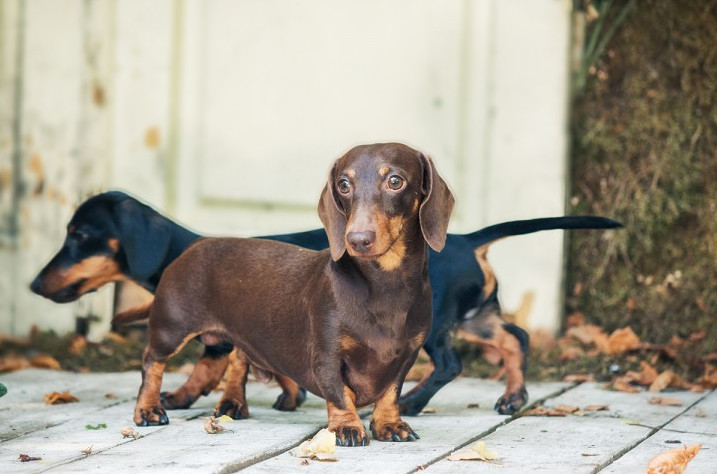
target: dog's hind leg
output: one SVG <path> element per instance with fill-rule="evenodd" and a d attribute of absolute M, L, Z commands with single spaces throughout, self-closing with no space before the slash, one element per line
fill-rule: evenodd
<path fill-rule="evenodd" d="M 274 374 L 275 378 L 282 389 L 282 393 L 278 397 L 272 407 L 277 410 L 282 411 L 294 411 L 306 400 L 306 390 L 302 388 L 292 379 L 290 377 L 279 374 Z"/>
<path fill-rule="evenodd" d="M 423 348 L 430 357 L 434 367 L 430 375 L 407 393 L 399 397 L 399 408 L 402 415 L 414 416 L 419 414 L 432 398 L 440 389 L 458 376 L 462 370 L 462 365 L 457 353 L 452 344 L 449 331 L 437 331 L 443 334 L 431 333 Z"/>
<path fill-rule="evenodd" d="M 204 352 L 187 381 L 174 392 L 161 392 L 161 398 L 162 406 L 167 410 L 189 408 L 200 396 L 209 394 L 220 382 L 230 361 L 229 355 L 233 348 L 231 344 L 223 342 L 215 345 L 207 345 Z"/>
<path fill-rule="evenodd" d="M 529 344 L 529 336 L 524 330 L 517 326 L 506 322 L 500 315 L 499 305 L 488 302 L 475 316 L 460 323 L 457 333 L 458 337 L 470 343 L 494 348 L 500 353 L 506 373 L 506 389 L 495 405 L 495 410 L 501 414 L 512 414 L 518 411 L 527 403 L 528 395 L 525 386 L 525 369 Z"/>
<path fill-rule="evenodd" d="M 214 416 L 218 417 L 226 414 L 236 420 L 245 419 L 249 417 L 249 413 L 245 391 L 248 374 L 249 363 L 247 358 L 243 351 L 235 349 L 229 357 L 229 362 L 226 377 L 226 387 L 223 395 L 217 404 L 214 412 Z"/>

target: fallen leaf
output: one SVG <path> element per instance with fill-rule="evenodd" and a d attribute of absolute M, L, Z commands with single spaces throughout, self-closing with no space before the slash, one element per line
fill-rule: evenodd
<path fill-rule="evenodd" d="M 89 424 L 85 425 L 85 428 L 89 430 L 95 430 L 106 429 L 107 427 L 108 426 L 104 423 L 100 423 L 96 425 L 93 425 L 95 426 Z"/>
<path fill-rule="evenodd" d="M 564 382 L 580 383 L 587 382 L 595 382 L 594 374 L 569 374 L 571 375 L 566 375 L 563 379 Z"/>
<path fill-rule="evenodd" d="M 471 403 L 467 405 L 467 408 L 472 409 L 477 409 L 479 408 L 479 404 L 477 403 Z"/>
<path fill-rule="evenodd" d="M 717 362 L 717 352 L 713 352 L 704 356 L 700 359 L 703 362 Z"/>
<path fill-rule="evenodd" d="M 684 403 L 680 400 L 675 398 L 659 397 L 652 397 L 648 399 L 648 403 L 657 405 L 668 406 L 682 406 Z"/>
<path fill-rule="evenodd" d="M 0 358 L 0 373 L 16 371 L 31 367 L 30 361 L 25 357 L 19 356 L 14 354 L 10 354 Z"/>
<path fill-rule="evenodd" d="M 428 407 L 427 405 L 421 412 L 421 413 L 428 414 L 432 414 L 437 413 L 437 409 L 433 407 Z"/>
<path fill-rule="evenodd" d="M 565 323 L 567 328 L 585 325 L 586 321 L 583 313 L 579 312 L 576 312 L 569 315 L 566 319 Z"/>
<path fill-rule="evenodd" d="M 20 454 L 18 458 L 20 462 L 25 462 L 36 461 L 43 460 L 41 459 L 43 458 L 39 457 L 30 456 L 26 454 Z"/>
<path fill-rule="evenodd" d="M 312 439 L 303 441 L 298 447 L 291 450 L 290 454 L 297 457 L 316 459 L 322 461 L 338 461 L 338 457 L 335 453 L 336 447 L 336 436 L 334 432 L 323 427 Z"/>
<path fill-rule="evenodd" d="M 205 431 L 210 434 L 215 434 L 223 432 L 226 429 L 220 425 L 217 421 L 215 417 L 211 416 L 207 420 L 204 425 Z"/>
<path fill-rule="evenodd" d="M 117 395 L 111 392 L 110 393 L 106 393 L 104 396 L 106 399 L 113 400 L 118 398 Z"/>
<path fill-rule="evenodd" d="M 69 350 L 70 354 L 78 355 L 84 352 L 87 346 L 87 340 L 84 336 L 80 335 L 75 335 L 70 343 Z"/>
<path fill-rule="evenodd" d="M 651 392 L 660 392 L 669 386 L 674 376 L 674 372 L 670 370 L 666 370 L 659 375 L 650 385 L 648 389 Z"/>
<path fill-rule="evenodd" d="M 487 461 L 493 461 L 499 458 L 499 454 L 494 451 L 488 449 L 484 441 L 477 441 L 477 442 L 459 451 L 452 453 L 447 459 L 450 461 L 464 461 L 468 460 Z"/>
<path fill-rule="evenodd" d="M 588 405 L 583 408 L 583 411 L 587 412 L 602 411 L 609 411 L 609 406 L 607 405 Z"/>
<path fill-rule="evenodd" d="M 631 385 L 623 380 L 616 379 L 612 384 L 612 388 L 617 391 L 629 393 L 639 393 L 640 389 Z"/>
<path fill-rule="evenodd" d="M 648 363 L 644 361 L 640 361 L 641 370 L 638 378 L 635 382 L 641 385 L 646 386 L 651 385 L 658 376 L 657 370 Z"/>
<path fill-rule="evenodd" d="M 707 335 L 707 331 L 703 329 L 703 330 L 698 331 L 691 333 L 688 337 L 689 340 L 693 342 L 699 341 L 704 339 Z"/>
<path fill-rule="evenodd" d="M 105 339 L 108 339 L 116 343 L 121 344 L 126 344 L 129 342 L 126 338 L 119 334 L 115 332 L 109 332 L 105 337 Z"/>
<path fill-rule="evenodd" d="M 627 327 L 615 330 L 609 337 L 607 341 L 607 354 L 613 354 L 611 355 L 621 354 L 625 352 L 636 348 L 640 345 L 640 341 L 638 337 L 629 326 Z"/>
<path fill-rule="evenodd" d="M 135 440 L 144 437 L 131 426 L 126 426 L 120 430 L 120 434 L 124 437 L 122 438 L 127 438 L 131 437 L 135 439 Z"/>
<path fill-rule="evenodd" d="M 570 346 L 563 349 L 559 357 L 559 361 L 569 361 L 576 360 L 585 355 L 585 351 L 582 348 L 574 346 Z"/>
<path fill-rule="evenodd" d="M 700 377 L 699 382 L 703 385 L 709 388 L 717 388 L 717 368 L 709 364 L 705 364 L 705 370 L 704 374 Z"/>
<path fill-rule="evenodd" d="M 682 473 L 686 469 L 687 465 L 700 449 L 702 445 L 697 443 L 696 445 L 686 446 L 682 448 L 677 448 L 663 452 L 652 458 L 648 464 L 647 469 L 647 474 L 669 474 Z"/>
<path fill-rule="evenodd" d="M 568 339 L 572 338 L 577 340 L 584 345 L 594 345 L 598 347 L 598 349 L 607 348 L 608 338 L 602 328 L 593 324 L 584 324 L 586 325 L 575 326 L 568 329 L 565 336 Z"/>
<path fill-rule="evenodd" d="M 56 370 L 60 370 L 61 368 L 60 363 L 54 358 L 48 355 L 38 355 L 30 359 L 31 366 L 37 368 L 42 368 Z"/>
<path fill-rule="evenodd" d="M 220 417 L 215 420 L 220 423 L 229 422 L 235 422 L 235 420 L 231 417 L 225 414 L 226 415 L 221 415 Z"/>
<path fill-rule="evenodd" d="M 45 404 L 52 405 L 79 402 L 79 399 L 74 396 L 68 391 L 61 392 L 63 393 L 56 392 L 52 392 L 44 396 Z"/>
<path fill-rule="evenodd" d="M 548 408 L 540 406 L 542 407 L 538 407 L 531 409 L 523 411 L 523 416 L 566 416 L 567 413 Z"/>
<path fill-rule="evenodd" d="M 580 408 L 576 406 L 558 405 L 558 406 L 553 407 L 554 410 L 559 412 L 566 413 L 570 414 L 571 413 L 577 412 Z"/>
<path fill-rule="evenodd" d="M 90 456 L 92 453 L 93 444 L 80 452 L 86 457 Z"/>

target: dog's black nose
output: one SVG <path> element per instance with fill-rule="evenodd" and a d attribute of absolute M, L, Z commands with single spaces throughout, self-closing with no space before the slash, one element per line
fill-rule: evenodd
<path fill-rule="evenodd" d="M 42 281 L 39 275 L 31 282 L 30 287 L 31 291 L 37 294 L 40 294 L 41 289 Z"/>
<path fill-rule="evenodd" d="M 347 240 L 351 247 L 357 252 L 362 253 L 366 253 L 370 250 L 376 239 L 376 235 L 374 231 L 363 231 L 359 232 L 349 232 L 347 235 Z"/>

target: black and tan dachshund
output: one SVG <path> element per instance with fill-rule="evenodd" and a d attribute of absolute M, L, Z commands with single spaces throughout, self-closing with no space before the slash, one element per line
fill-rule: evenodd
<path fill-rule="evenodd" d="M 498 302 L 495 276 L 486 258 L 487 247 L 500 238 L 554 229 L 606 229 L 620 227 L 619 223 L 603 217 L 587 216 L 570 216 L 506 222 L 491 226 L 469 234 L 448 234 L 445 248 L 440 254 L 429 249 L 429 275 L 433 290 L 433 328 L 424 346 L 435 368 L 428 378 L 400 399 L 402 413 L 411 415 L 419 413 L 437 391 L 461 372 L 461 362 L 451 342 L 451 334 L 458 327 L 459 336 L 477 344 L 497 348 L 506 366 L 507 382 L 506 391 L 496 404 L 496 410 L 505 414 L 513 413 L 528 401 L 524 386 L 524 368 L 528 347 L 528 336 L 522 329 L 503 320 Z M 70 302 L 108 282 L 126 279 L 134 281 L 153 293 L 163 272 L 172 261 L 201 236 L 186 229 L 122 192 L 112 191 L 92 197 L 80 205 L 67 226 L 67 236 L 61 249 L 37 276 L 30 286 L 34 292 L 59 303 Z M 227 367 L 232 344 L 222 342 L 206 346 L 205 352 L 188 381 L 175 392 L 163 394 L 165 408 L 186 408 L 217 385 Z M 324 229 L 266 237 L 318 250 L 329 247 Z M 303 392 L 294 390 L 290 384 L 278 379 L 284 389 L 274 407 L 281 410 L 292 410 L 303 401 Z M 219 402 L 217 414 L 227 413 L 237 418 L 245 417 L 249 413 L 232 396 Z"/>
<path fill-rule="evenodd" d="M 285 243 L 261 239 L 205 238 L 193 244 L 164 271 L 149 310 L 148 345 L 143 354 L 142 380 L 133 420 L 140 426 L 169 423 L 159 395 L 165 363 L 193 336 L 230 341 L 248 355 L 253 365 L 265 371 L 287 375 L 305 389 L 327 400 L 329 430 L 335 432 L 339 446 L 362 446 L 368 444 L 365 428 L 356 408 L 374 404 L 370 427 L 374 438 L 381 441 L 413 441 L 419 437 L 400 416 L 398 401 L 406 374 L 414 362 L 431 328 L 432 294 L 427 272 L 428 246 L 437 251 L 443 250 L 454 199 L 428 157 L 405 145 L 390 143 L 354 147 L 335 162 L 319 202 L 318 212 L 328 236 L 329 249 L 316 251 Z"/>

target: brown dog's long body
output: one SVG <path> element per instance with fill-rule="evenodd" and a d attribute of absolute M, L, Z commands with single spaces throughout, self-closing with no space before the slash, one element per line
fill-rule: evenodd
<path fill-rule="evenodd" d="M 431 291 L 427 275 L 427 242 L 435 251 L 443 248 L 454 199 L 426 156 L 402 144 L 381 144 L 355 147 L 335 163 L 319 204 L 319 214 L 329 237 L 330 249 L 318 252 L 278 242 L 252 239 L 203 239 L 194 244 L 167 268 L 160 282 L 150 311 L 149 342 L 143 358 L 143 380 L 135 411 L 136 424 L 162 424 L 168 421 L 160 402 L 159 392 L 164 364 L 190 338 L 201 334 L 205 340 L 228 340 L 245 351 L 259 368 L 288 376 L 328 402 L 329 429 L 337 433 L 337 443 L 354 446 L 367 443 L 364 428 L 355 407 L 376 403 L 370 426 L 376 440 L 414 440 L 417 436 L 399 416 L 398 399 L 404 378 L 431 328 Z"/>

